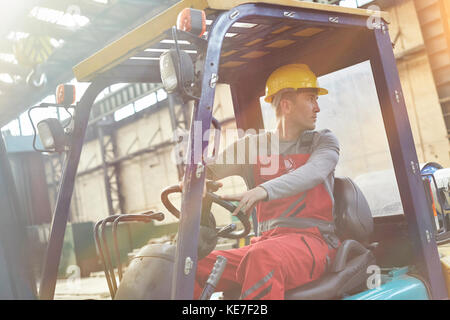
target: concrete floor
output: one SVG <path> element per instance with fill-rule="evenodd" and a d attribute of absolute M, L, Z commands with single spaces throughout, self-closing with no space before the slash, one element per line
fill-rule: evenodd
<path fill-rule="evenodd" d="M 111 298 L 104 273 L 102 272 L 97 273 L 92 273 L 90 277 L 82 278 L 77 281 L 70 281 L 63 279 L 58 280 L 56 286 L 54 300 L 111 300 Z M 211 300 L 219 300 L 223 297 L 221 292 L 216 292 L 211 296 Z"/>
<path fill-rule="evenodd" d="M 68 279 L 58 279 L 56 286 L 54 300 L 85 300 L 89 299 L 100 300 L 111 300 L 111 298 L 104 272 L 100 270 L 100 272 L 91 273 L 89 277 Z M 224 250 L 231 249 L 236 240 L 221 239 L 220 243 L 216 247 L 217 250 Z M 220 299 L 221 293 L 216 293 L 210 298 L 213 300 Z M 118 276 L 116 277 L 117 284 L 119 282 Z M 115 274 L 118 275 L 117 269 L 115 269 Z M 126 269 L 124 268 L 124 273 Z"/>
<path fill-rule="evenodd" d="M 92 273 L 90 277 L 83 278 L 74 280 L 61 279 L 57 281 L 55 292 L 55 300 L 85 300 L 89 299 L 100 300 L 111 300 L 110 292 L 109 291 L 104 273 L 102 271 L 97 273 Z"/>

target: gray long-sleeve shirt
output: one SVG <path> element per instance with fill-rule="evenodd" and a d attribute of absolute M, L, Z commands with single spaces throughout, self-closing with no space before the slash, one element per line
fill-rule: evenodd
<path fill-rule="evenodd" d="M 264 143 L 268 133 L 247 136 L 233 143 L 219 155 L 214 163 L 207 166 L 207 177 L 216 181 L 229 176 L 236 175 L 243 177 L 249 188 L 255 187 L 252 165 L 256 164 L 256 155 L 277 154 L 284 155 L 306 153 L 311 153 L 308 161 L 302 166 L 283 175 L 261 184 L 268 194 L 267 201 L 288 197 L 310 189 L 323 182 L 334 203 L 333 195 L 334 181 L 334 171 L 339 158 L 339 144 L 335 135 L 329 129 L 319 131 L 305 131 L 296 141 L 279 141 L 277 133 L 270 133 L 270 143 Z"/>

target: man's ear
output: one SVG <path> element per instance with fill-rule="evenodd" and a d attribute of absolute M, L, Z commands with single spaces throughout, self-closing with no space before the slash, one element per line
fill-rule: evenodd
<path fill-rule="evenodd" d="M 290 100 L 285 98 L 283 98 L 282 100 L 281 98 L 280 105 L 281 115 L 289 115 L 291 112 L 292 108 L 292 104 Z"/>

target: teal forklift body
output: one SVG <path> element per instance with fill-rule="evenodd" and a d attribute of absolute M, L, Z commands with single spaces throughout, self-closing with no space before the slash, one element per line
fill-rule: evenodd
<path fill-rule="evenodd" d="M 388 276 L 382 277 L 382 284 L 377 288 L 371 289 L 343 299 L 344 300 L 428 300 L 430 299 L 426 288 L 423 282 L 416 278 L 406 274 L 409 268 L 404 268 L 390 272 Z"/>

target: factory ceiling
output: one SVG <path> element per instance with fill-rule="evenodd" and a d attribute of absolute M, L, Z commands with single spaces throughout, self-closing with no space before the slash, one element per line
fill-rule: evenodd
<path fill-rule="evenodd" d="M 0 1 L 0 128 L 49 95 L 54 93 L 58 84 L 67 82 L 74 78 L 72 67 L 107 45 L 176 3 L 179 0 L 15 0 L 15 1 Z M 304 0 L 304 1 L 336 4 L 351 2 L 359 6 L 367 6 L 374 3 L 381 4 L 393 0 Z"/>
<path fill-rule="evenodd" d="M 15 1 L 1 1 L 0 7 L 0 128 L 4 125 L 34 104 L 38 102 L 48 95 L 53 94 L 57 85 L 74 79 L 72 67 L 103 47 L 179 1 L 175 0 L 160 1 L 156 0 L 17 0 Z"/>

